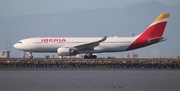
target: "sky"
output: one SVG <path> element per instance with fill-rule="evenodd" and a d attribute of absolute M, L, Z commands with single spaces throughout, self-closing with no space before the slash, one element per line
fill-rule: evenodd
<path fill-rule="evenodd" d="M 124 8 L 129 6 L 129 5 L 141 3 L 148 3 L 153 1 L 157 1 L 167 5 L 170 6 L 178 4 L 180 4 L 180 0 L 0 0 L 0 17 L 10 17 L 22 15 L 27 15 L 44 14 L 54 14 L 64 12 L 68 12 L 75 9 L 96 9 L 101 8 L 99 9 L 116 8 Z"/>

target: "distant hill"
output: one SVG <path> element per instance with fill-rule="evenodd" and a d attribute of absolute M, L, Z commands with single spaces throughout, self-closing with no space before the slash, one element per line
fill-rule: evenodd
<path fill-rule="evenodd" d="M 58 14 L 51 14 L 29 15 L 22 15 L 15 17 L 0 17 L 0 49 L 5 50 L 6 40 L 11 40 L 11 47 L 12 53 L 19 53 L 17 54 L 11 54 L 14 56 L 21 56 L 20 51 L 14 49 L 12 45 L 21 39 L 29 37 L 52 36 L 60 37 L 71 36 L 109 36 L 131 36 L 130 34 L 134 32 L 136 35 L 140 33 L 147 27 L 151 24 L 151 23 L 160 13 L 167 12 L 171 13 L 171 14 L 164 36 L 166 36 L 168 40 L 164 42 L 145 48 L 135 50 L 135 53 L 138 53 L 142 57 L 167 57 L 176 56 L 180 55 L 180 42 L 178 42 L 180 31 L 179 32 L 180 17 L 179 19 L 180 13 L 180 5 L 170 6 L 165 5 L 161 3 L 152 1 L 154 2 L 148 3 L 143 3 L 132 5 L 128 7 L 120 9 L 119 8 L 101 9 L 90 10 L 78 9 L 73 10 L 70 12 L 62 12 Z M 122 57 L 132 52 L 126 52 L 125 53 L 121 53 L 109 54 L 114 55 Z"/>

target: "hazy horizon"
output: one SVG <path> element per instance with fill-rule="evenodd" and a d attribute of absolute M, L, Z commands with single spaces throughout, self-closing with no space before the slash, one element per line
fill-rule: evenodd
<path fill-rule="evenodd" d="M 180 1 L 176 0 L 139 0 L 72 0 L 51 0 L 53 1 L 45 0 L 8 0 L 1 0 L 0 3 L 0 17 L 12 17 L 22 15 L 29 15 L 46 14 L 57 14 L 63 12 L 71 12 L 72 10 L 79 9 L 85 9 L 89 10 L 100 9 L 120 8 L 125 8 L 132 5 L 137 4 L 147 3 L 154 2 L 159 2 L 161 3 L 169 6 L 178 5 L 180 4 Z"/>

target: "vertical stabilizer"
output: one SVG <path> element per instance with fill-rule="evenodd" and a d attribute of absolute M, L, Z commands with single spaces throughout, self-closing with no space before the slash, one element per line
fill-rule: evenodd
<path fill-rule="evenodd" d="M 169 13 L 163 13 L 161 14 L 154 20 L 152 24 L 148 27 L 147 28 L 140 36 L 147 36 L 153 38 L 158 37 L 162 37 L 162 36 L 164 32 L 164 30 L 166 26 L 168 19 L 170 15 Z"/>
<path fill-rule="evenodd" d="M 169 13 L 163 13 L 161 14 L 154 20 L 152 24 L 147 27 L 144 32 L 143 31 L 140 35 L 136 36 L 137 39 L 129 46 L 127 50 L 131 50 L 139 48 L 153 44 L 159 42 L 166 40 L 167 39 L 161 36 L 163 35 L 168 19 L 170 15 Z"/>

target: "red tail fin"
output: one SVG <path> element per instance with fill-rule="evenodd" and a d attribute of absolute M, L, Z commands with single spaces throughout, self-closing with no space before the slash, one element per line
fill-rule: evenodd
<path fill-rule="evenodd" d="M 170 15 L 171 14 L 160 14 L 148 28 L 139 36 L 147 36 L 151 38 L 158 37 L 162 37 L 166 24 L 168 19 Z"/>
<path fill-rule="evenodd" d="M 166 24 L 167 24 L 167 21 L 170 15 L 169 13 L 162 13 L 164 14 L 160 14 L 148 28 L 142 33 L 136 37 L 137 39 L 129 46 L 127 50 L 130 50 L 139 48 L 153 44 L 161 41 L 165 39 L 163 38 L 162 37 Z M 152 39 L 156 39 L 157 41 L 149 42 L 150 39 L 152 41 Z"/>

